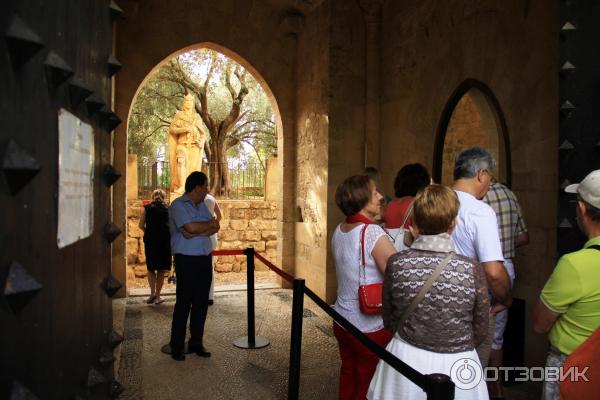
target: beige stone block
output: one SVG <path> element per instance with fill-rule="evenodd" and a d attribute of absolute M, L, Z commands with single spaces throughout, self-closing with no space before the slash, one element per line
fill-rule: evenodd
<path fill-rule="evenodd" d="M 144 278 L 147 276 L 148 270 L 147 272 L 147 267 L 144 265 L 138 264 L 133 266 L 134 275 L 138 278 Z"/>
<path fill-rule="evenodd" d="M 215 271 L 220 273 L 227 272 L 231 272 L 233 269 L 233 263 L 227 262 L 220 262 L 215 264 Z"/>
<path fill-rule="evenodd" d="M 267 241 L 266 242 L 266 249 L 276 249 L 278 245 L 278 241 L 276 240 L 269 240 Z"/>
<path fill-rule="evenodd" d="M 257 231 L 245 231 L 240 233 L 242 234 L 241 236 L 242 240 L 251 241 L 257 241 L 261 240 L 261 232 Z"/>
<path fill-rule="evenodd" d="M 270 220 L 276 220 L 277 216 L 277 210 L 273 210 L 270 209 L 266 210 L 262 210 L 262 218 Z"/>
<path fill-rule="evenodd" d="M 139 221 L 143 209 L 143 205 L 133 205 L 128 207 L 127 214 L 128 219 L 134 219 L 138 221 Z"/>
<path fill-rule="evenodd" d="M 234 264 L 233 263 L 232 272 L 241 272 L 242 268 L 242 265 L 238 263 Z"/>
<path fill-rule="evenodd" d="M 126 195 L 127 199 L 137 199 L 138 191 L 138 181 L 137 154 L 131 154 L 131 153 L 127 155 L 127 175 Z"/>
<path fill-rule="evenodd" d="M 245 255 L 237 255 L 235 256 L 234 257 L 235 261 L 239 263 L 245 263 L 247 258 Z"/>
<path fill-rule="evenodd" d="M 244 230 L 247 228 L 248 228 L 248 221 L 246 220 L 230 220 L 229 225 L 230 229 L 237 230 L 239 231 Z"/>
<path fill-rule="evenodd" d="M 219 202 L 219 206 L 221 210 L 223 220 L 228 219 L 230 218 L 231 214 L 231 208 L 228 206 L 226 206 Z"/>
<path fill-rule="evenodd" d="M 262 234 L 262 239 L 271 241 L 272 240 L 276 240 L 277 238 L 277 236 L 276 231 L 263 231 Z"/>
<path fill-rule="evenodd" d="M 219 242 L 233 241 L 241 239 L 240 238 L 240 232 L 232 230 L 226 230 L 224 231 L 220 231 L 218 235 Z"/>
<path fill-rule="evenodd" d="M 138 248 L 138 239 L 136 238 L 129 238 L 129 236 L 126 240 L 127 253 L 127 264 L 134 264 L 137 262 Z"/>
<path fill-rule="evenodd" d="M 132 220 L 128 220 L 127 223 L 127 236 L 129 237 L 138 238 L 143 237 L 144 233 L 139 227 L 137 221 Z"/>
<path fill-rule="evenodd" d="M 266 160 L 266 166 L 265 189 L 265 198 L 268 200 L 275 200 L 280 194 L 280 169 L 278 163 L 278 159 L 275 157 Z"/>
<path fill-rule="evenodd" d="M 229 218 L 234 219 L 246 219 L 246 214 L 244 209 L 232 209 L 230 213 Z"/>
<path fill-rule="evenodd" d="M 266 210 L 251 209 L 247 209 L 246 211 L 245 209 L 245 218 L 248 220 L 253 220 L 261 217 L 261 212 L 265 212 Z"/>
<path fill-rule="evenodd" d="M 142 238 L 138 239 L 138 251 L 137 258 L 139 263 L 145 263 L 146 261 L 145 252 L 145 248 L 144 243 Z"/>
<path fill-rule="evenodd" d="M 222 247 L 220 247 L 224 250 L 236 250 L 245 248 L 242 242 L 238 240 L 234 240 L 236 241 L 232 241 L 222 242 Z"/>
<path fill-rule="evenodd" d="M 228 210 L 232 208 L 232 201 L 228 200 L 218 199 L 218 204 L 222 211 Z"/>
<path fill-rule="evenodd" d="M 220 232 L 222 232 L 224 230 L 229 229 L 230 224 L 230 220 L 228 219 L 223 218 L 220 222 Z"/>
<path fill-rule="evenodd" d="M 258 241 L 254 242 L 250 242 L 246 244 L 250 247 L 252 247 L 256 250 L 254 251 L 264 252 L 266 249 L 265 242 L 263 241 Z"/>
<path fill-rule="evenodd" d="M 250 202 L 250 208 L 257 209 L 265 209 L 270 207 L 269 202 L 263 201 L 254 201 Z"/>
<path fill-rule="evenodd" d="M 250 229 L 261 230 L 259 231 L 266 230 L 276 230 L 277 228 L 277 221 L 273 220 L 267 220 L 255 219 L 257 220 L 252 220 L 248 221 L 248 226 Z"/>
<path fill-rule="evenodd" d="M 250 201 L 240 200 L 235 200 L 231 202 L 231 207 L 237 209 L 246 209 L 251 208 L 251 203 Z"/>

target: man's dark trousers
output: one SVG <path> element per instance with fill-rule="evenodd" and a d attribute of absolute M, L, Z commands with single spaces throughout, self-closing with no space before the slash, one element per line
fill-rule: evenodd
<path fill-rule="evenodd" d="M 208 299 L 212 276 L 212 256 L 189 256 L 175 253 L 175 269 L 177 278 L 176 291 L 176 303 L 174 308 L 170 343 L 173 354 L 184 352 L 184 346 L 188 316 L 190 316 L 190 331 L 191 337 L 189 341 L 190 348 L 199 349 L 203 344 L 204 327 L 208 309 Z"/>

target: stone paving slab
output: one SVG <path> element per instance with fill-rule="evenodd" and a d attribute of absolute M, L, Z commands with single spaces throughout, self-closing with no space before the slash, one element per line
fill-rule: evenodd
<path fill-rule="evenodd" d="M 289 343 L 291 320 L 291 291 L 283 289 L 256 291 L 256 333 L 270 340 L 270 345 L 262 349 L 252 350 L 239 349 L 233 346 L 232 340 L 246 335 L 246 292 L 215 292 L 215 304 L 209 308 L 204 343 L 213 356 L 207 360 L 193 354 L 187 355 L 185 361 L 177 362 L 160 352 L 160 347 L 168 342 L 174 297 L 165 295 L 166 302 L 161 305 L 146 305 L 141 298 L 127 298 L 125 308 L 123 330 L 126 341 L 121 345 L 117 379 L 127 388 L 120 399 L 162 400 L 167 399 L 285 399 L 287 395 L 287 385 L 289 361 Z M 339 372 L 339 358 L 336 341 L 331 328 L 331 321 L 309 298 L 305 299 L 300 397 L 304 399 L 337 399 L 337 388 Z"/>
<path fill-rule="evenodd" d="M 292 291 L 284 289 L 256 290 L 256 334 L 270 340 L 270 345 L 262 349 L 250 350 L 236 348 L 231 341 L 246 335 L 246 291 L 220 291 L 215 293 L 215 304 L 209 308 L 204 341 L 208 350 L 212 352 L 212 358 L 206 359 L 190 353 L 183 362 L 176 362 L 159 350 L 169 340 L 171 319 L 175 296 L 165 296 L 166 302 L 160 305 L 146 305 L 142 296 L 113 300 L 113 311 L 115 330 L 123 332 L 126 340 L 117 348 L 115 365 L 116 377 L 126 388 L 120 399 L 142 400 L 199 399 L 213 400 L 262 399 L 266 400 L 287 398 Z M 303 327 L 300 399 L 337 399 L 337 392 L 340 362 L 336 341 L 332 331 L 332 320 L 318 306 L 305 296 Z M 505 388 L 505 398 L 515 400 L 540 399 L 540 383 L 530 383 Z"/>

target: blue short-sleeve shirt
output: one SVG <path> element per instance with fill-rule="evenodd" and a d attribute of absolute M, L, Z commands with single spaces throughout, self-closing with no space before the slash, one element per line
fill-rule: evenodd
<path fill-rule="evenodd" d="M 196 236 L 187 240 L 183 235 L 183 226 L 190 222 L 206 222 L 211 220 L 212 216 L 203 201 L 196 207 L 186 194 L 172 201 L 169 210 L 169 226 L 171 238 L 171 246 L 172 254 L 193 255 L 191 256 L 202 255 L 209 255 L 212 250 L 211 243 L 209 237 Z"/>

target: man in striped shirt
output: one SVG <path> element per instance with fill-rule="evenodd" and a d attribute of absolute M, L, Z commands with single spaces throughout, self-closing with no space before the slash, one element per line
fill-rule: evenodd
<path fill-rule="evenodd" d="M 529 236 L 527 230 L 517 198 L 513 192 L 506 186 L 492 179 L 488 192 L 483 199 L 494 211 L 497 217 L 498 227 L 503 252 L 504 260 L 503 264 L 510 278 L 512 288 L 515 277 L 515 273 L 513 261 L 515 254 L 515 248 L 529 243 Z M 492 345 L 489 362 L 489 367 L 502 367 L 502 356 L 503 336 L 508 317 L 508 310 L 503 310 L 496 315 Z M 490 395 L 493 398 L 502 398 L 502 386 L 500 381 L 488 382 Z"/>

